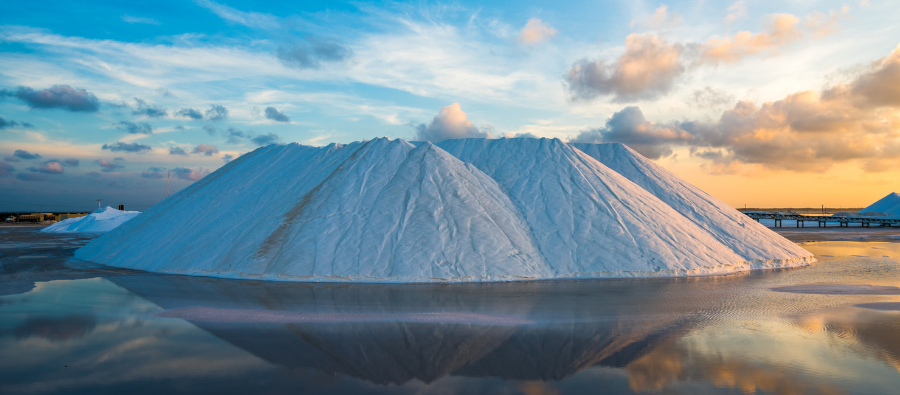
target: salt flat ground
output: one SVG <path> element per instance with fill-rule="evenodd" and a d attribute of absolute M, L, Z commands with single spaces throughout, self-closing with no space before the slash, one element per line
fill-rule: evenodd
<path fill-rule="evenodd" d="M 688 278 L 577 280 L 474 284 L 327 284 L 248 281 L 164 275 L 110 268 L 72 260 L 72 252 L 95 236 L 39 233 L 36 227 L 0 227 L 0 394 L 161 393 L 497 393 L 809 393 L 890 394 L 900 386 L 900 243 L 884 242 L 900 232 L 881 228 L 845 229 L 776 229 L 793 240 L 859 237 L 861 241 L 818 241 L 801 243 L 820 260 L 810 267 Z"/>

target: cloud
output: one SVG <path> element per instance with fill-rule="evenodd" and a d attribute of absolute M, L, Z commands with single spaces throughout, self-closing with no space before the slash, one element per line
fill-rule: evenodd
<path fill-rule="evenodd" d="M 237 129 L 230 126 L 224 133 L 230 138 L 227 141 L 228 144 L 238 144 L 243 140 L 241 139 L 250 138 L 250 134 Z M 208 131 L 212 135 L 214 131 L 214 128 L 213 131 Z"/>
<path fill-rule="evenodd" d="M 118 142 L 110 144 L 104 144 L 101 149 L 108 150 L 115 152 L 126 152 L 141 153 L 152 150 L 152 147 L 143 144 L 135 143 L 131 143 Z"/>
<path fill-rule="evenodd" d="M 156 92 L 161 95 L 165 97 L 173 98 L 177 96 L 167 89 L 161 87 L 157 89 L 156 88 Z"/>
<path fill-rule="evenodd" d="M 521 42 L 527 44 L 532 44 L 539 43 L 557 35 L 557 30 L 547 24 L 538 18 L 530 18 L 522 29 L 518 37 Z"/>
<path fill-rule="evenodd" d="M 834 96 L 852 94 L 862 101 L 859 105 L 871 107 L 900 107 L 900 44 L 888 56 L 872 63 L 867 71 L 858 77 L 847 86 L 839 86 L 826 91 L 826 96 Z"/>
<path fill-rule="evenodd" d="M 694 137 L 684 130 L 677 124 L 660 124 L 647 121 L 639 107 L 629 106 L 614 114 L 606 123 L 605 127 L 582 132 L 571 141 L 582 143 L 602 143 L 617 142 L 625 144 L 652 160 L 672 155 L 672 145 L 680 145 L 691 141 Z"/>
<path fill-rule="evenodd" d="M 176 155 L 187 156 L 188 154 L 183 148 L 179 147 L 170 147 L 169 152 L 170 155 Z"/>
<path fill-rule="evenodd" d="M 210 109 L 205 112 L 205 118 L 210 121 L 220 121 L 224 120 L 229 116 L 229 112 L 224 106 L 218 105 L 211 105 Z"/>
<path fill-rule="evenodd" d="M 803 23 L 803 26 L 810 31 L 813 37 L 820 38 L 836 32 L 839 30 L 838 21 L 849 16 L 849 7 L 845 5 L 838 11 L 831 10 L 828 15 L 818 11 L 813 12 L 808 15 Z"/>
<path fill-rule="evenodd" d="M 612 95 L 615 102 L 625 102 L 653 98 L 666 93 L 671 89 L 675 81 L 685 70 L 680 58 L 684 48 L 681 44 L 669 44 L 659 36 L 633 33 L 625 38 L 625 51 L 613 64 L 602 60 L 590 60 L 586 58 L 576 61 L 568 71 L 566 78 L 567 87 L 573 99 L 587 100 L 600 96 Z"/>
<path fill-rule="evenodd" d="M 124 15 L 120 18 L 125 22 L 131 24 L 141 24 L 160 25 L 160 22 L 152 18 L 144 17 L 137 17 L 128 15 Z"/>
<path fill-rule="evenodd" d="M 224 5 L 208 0 L 195 0 L 197 4 L 208 9 L 221 18 L 232 23 L 240 24 L 249 27 L 265 29 L 276 29 L 280 27 L 280 22 L 278 18 L 272 15 L 253 12 L 243 12 L 228 6 Z"/>
<path fill-rule="evenodd" d="M 747 9 L 746 5 L 744 1 L 738 1 L 733 4 L 727 9 L 728 13 L 724 19 L 725 23 L 731 23 L 739 19 L 747 17 Z"/>
<path fill-rule="evenodd" d="M 199 120 L 203 119 L 203 114 L 199 111 L 195 109 L 191 108 L 183 108 L 175 113 L 175 115 L 195 120 Z"/>
<path fill-rule="evenodd" d="M 117 129 L 124 130 L 131 134 L 144 134 L 148 135 L 153 133 L 153 127 L 149 123 L 145 122 L 138 122 L 138 123 L 127 121 L 121 121 L 117 123 Z"/>
<path fill-rule="evenodd" d="M 725 91 L 713 88 L 713 87 L 708 86 L 704 88 L 696 90 L 687 98 L 686 102 L 696 107 L 705 108 L 714 108 L 730 104 L 735 101 L 735 97 Z"/>
<path fill-rule="evenodd" d="M 31 173 L 16 173 L 16 179 L 23 181 L 29 181 L 27 182 L 38 181 L 44 181 L 48 179 L 46 177 L 38 173 L 31 172 Z"/>
<path fill-rule="evenodd" d="M 189 168 L 181 167 L 179 168 L 172 169 L 172 171 L 176 176 L 179 179 L 190 181 L 197 181 L 201 179 L 210 172 L 206 171 L 201 168 L 200 170 L 194 170 Z"/>
<path fill-rule="evenodd" d="M 124 161 L 119 158 L 115 158 L 112 162 L 102 159 L 97 160 L 94 162 L 101 166 L 101 172 L 113 172 L 120 168 L 122 168 L 125 166 L 120 162 Z"/>
<path fill-rule="evenodd" d="M 166 109 L 155 105 L 149 105 L 143 100 L 139 98 L 135 97 L 135 100 L 137 104 L 137 108 L 132 111 L 132 115 L 145 115 L 151 117 L 157 118 L 167 116 L 167 112 Z"/>
<path fill-rule="evenodd" d="M 646 121 L 635 107 L 625 109 L 612 117 L 605 128 L 581 133 L 576 141 L 618 141 L 630 145 L 648 157 L 665 156 L 675 144 L 690 147 L 693 155 L 711 162 L 709 168 L 712 173 L 729 173 L 740 169 L 740 164 L 754 164 L 768 169 L 801 172 L 823 172 L 836 163 L 856 161 L 862 170 L 868 172 L 880 172 L 900 168 L 900 50 L 899 45 L 891 54 L 875 62 L 866 70 L 848 82 L 831 86 L 821 91 L 801 91 L 790 94 L 782 99 L 758 105 L 748 101 L 740 101 L 713 122 L 686 121 L 663 124 Z M 620 117 L 624 122 L 613 122 Z M 621 117 L 627 111 L 631 116 Z"/>
<path fill-rule="evenodd" d="M 41 155 L 36 153 L 31 153 L 27 151 L 23 150 L 16 150 L 14 153 L 14 157 L 21 159 L 28 160 L 38 159 L 41 158 Z"/>
<path fill-rule="evenodd" d="M 340 62 L 352 56 L 353 52 L 348 48 L 333 40 L 316 40 L 308 43 L 295 43 L 288 45 L 279 47 L 276 51 L 277 58 L 283 62 L 286 66 L 302 69 L 315 69 L 320 67 L 322 62 Z"/>
<path fill-rule="evenodd" d="M 5 97 L 15 97 L 23 101 L 32 108 L 44 109 L 61 108 L 76 112 L 95 112 L 99 110 L 99 101 L 95 95 L 80 88 L 73 88 L 68 85 L 54 85 L 53 87 L 37 91 L 29 87 L 20 86 L 16 91 L 6 90 L 0 90 L 0 98 Z"/>
<path fill-rule="evenodd" d="M 789 14 L 772 14 L 766 16 L 769 20 L 767 31 L 755 34 L 748 31 L 741 31 L 730 37 L 709 39 L 703 45 L 701 57 L 701 61 L 712 64 L 736 62 L 750 55 L 768 51 L 773 51 L 791 42 L 801 38 L 802 34 L 798 26 L 800 21 L 796 16 Z"/>
<path fill-rule="evenodd" d="M 257 135 L 250 140 L 259 146 L 263 146 L 273 144 L 279 142 L 280 138 L 279 136 L 273 133 L 271 133 L 264 135 Z"/>
<path fill-rule="evenodd" d="M 678 25 L 681 21 L 680 15 L 676 13 L 669 14 L 667 5 L 660 5 L 655 11 L 653 15 L 647 19 L 641 22 L 641 25 L 647 26 L 654 29 L 662 29 Z M 636 22 L 632 21 L 632 27 Z"/>
<path fill-rule="evenodd" d="M 0 118 L 0 130 L 8 128 L 15 128 L 19 126 L 26 128 L 32 128 L 33 126 L 32 124 L 25 122 L 19 122 L 12 120 L 7 120 L 1 117 Z"/>
<path fill-rule="evenodd" d="M 219 153 L 219 152 L 216 146 L 207 144 L 198 144 L 192 152 L 193 153 L 200 153 L 209 156 Z"/>
<path fill-rule="evenodd" d="M 162 173 L 168 169 L 161 167 L 149 167 L 148 170 L 141 173 L 141 177 L 145 178 L 158 179 L 167 177 Z"/>
<path fill-rule="evenodd" d="M 80 163 L 79 159 L 69 158 L 67 159 L 66 159 L 61 162 L 64 166 L 71 167 L 78 167 Z"/>
<path fill-rule="evenodd" d="M 217 134 L 217 130 L 213 127 L 210 125 L 204 125 L 203 128 L 209 135 L 213 136 Z"/>
<path fill-rule="evenodd" d="M 15 167 L 10 164 L 6 161 L 0 160 L 0 178 L 11 177 L 14 171 L 15 171 Z"/>
<path fill-rule="evenodd" d="M 278 122 L 286 123 L 290 121 L 289 117 L 284 114 L 273 107 L 267 107 L 265 110 L 265 118 Z"/>
<path fill-rule="evenodd" d="M 490 133 L 480 131 L 471 121 L 467 119 L 467 114 L 461 110 L 459 103 L 453 103 L 443 107 L 428 125 L 422 124 L 415 127 L 416 131 L 415 140 L 438 142 L 448 139 L 469 138 L 491 138 Z"/>
<path fill-rule="evenodd" d="M 28 170 L 32 172 L 37 172 L 47 174 L 63 174 L 64 170 L 60 162 L 55 160 L 45 162 L 39 167 L 29 167 Z"/>
<path fill-rule="evenodd" d="M 233 160 L 234 158 L 235 157 L 230 154 L 225 154 L 224 156 L 223 154 L 223 159 L 226 164 Z"/>

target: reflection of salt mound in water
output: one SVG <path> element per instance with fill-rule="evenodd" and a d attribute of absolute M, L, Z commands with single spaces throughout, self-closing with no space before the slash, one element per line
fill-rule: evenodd
<path fill-rule="evenodd" d="M 869 213 L 881 213 L 892 216 L 900 216 L 900 194 L 893 192 L 860 211 L 858 213 L 862 214 Z"/>
<path fill-rule="evenodd" d="M 168 310 L 156 316 L 180 316 L 210 333 L 273 364 L 290 368 L 311 369 L 355 377 L 379 384 L 401 384 L 414 379 L 429 382 L 449 375 L 531 380 L 562 379 L 591 366 L 623 366 L 662 343 L 688 331 L 696 322 L 686 320 L 664 303 L 652 303 L 659 300 L 678 300 L 679 284 L 561 282 L 428 285 L 355 284 L 347 286 L 292 284 L 199 279 L 179 276 L 123 276 L 110 278 L 114 283 Z M 190 311 L 238 311 L 250 319 L 245 322 L 198 315 L 192 317 Z M 327 315 L 348 318 L 324 323 L 286 323 L 302 317 Z M 447 319 L 422 324 L 407 319 L 427 312 Z M 497 326 L 479 317 L 506 317 Z M 264 323 L 256 318 L 264 313 L 277 319 Z M 709 307 L 706 300 L 699 300 L 693 308 Z M 602 296 L 603 304 L 593 303 Z"/>
<path fill-rule="evenodd" d="M 771 267 L 790 266 L 806 262 L 812 254 L 781 236 L 665 169 L 642 156 L 633 150 L 619 143 L 599 144 L 588 144 L 575 143 L 570 144 L 597 160 L 649 192 L 670 206 L 747 260 L 761 262 L 770 261 Z"/>
<path fill-rule="evenodd" d="M 78 232 L 93 233 L 100 233 L 107 232 L 119 226 L 142 213 L 137 211 L 123 211 L 107 206 L 107 207 L 95 210 L 90 214 L 86 216 L 67 219 L 56 223 L 42 229 L 41 232 L 72 233 Z"/>
<path fill-rule="evenodd" d="M 459 140 L 413 145 L 401 140 L 376 139 L 371 141 L 317 148 L 295 145 L 265 147 L 247 154 L 76 252 L 77 258 L 107 265 L 167 273 L 278 280 L 407 282 L 432 281 L 486 281 L 572 277 L 604 277 L 708 274 L 806 263 L 806 253 L 790 260 L 781 255 L 749 260 L 718 240 L 719 226 L 701 227 L 647 191 L 582 152 L 558 140 L 537 139 Z"/>

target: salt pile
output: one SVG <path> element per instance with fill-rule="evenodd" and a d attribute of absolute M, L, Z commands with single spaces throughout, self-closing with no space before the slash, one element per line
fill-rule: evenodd
<path fill-rule="evenodd" d="M 787 263 L 799 256 L 805 256 L 810 254 L 802 248 L 779 235 L 752 219 L 651 161 L 625 145 L 618 143 L 594 144 L 572 143 L 571 145 L 607 166 L 655 196 L 700 227 L 707 231 L 720 242 L 733 250 L 746 260 L 763 262 L 773 260 L 775 265 Z"/>
<path fill-rule="evenodd" d="M 68 233 L 84 232 L 85 233 L 102 233 L 107 232 L 119 226 L 142 213 L 137 211 L 123 211 L 107 206 L 107 207 L 98 209 L 86 216 L 67 219 L 53 224 L 42 229 L 41 232 Z"/>
<path fill-rule="evenodd" d="M 668 276 L 724 273 L 752 269 L 804 265 L 813 260 L 810 253 L 798 248 L 792 257 L 783 253 L 784 247 L 757 246 L 739 250 L 722 242 L 721 225 L 701 226 L 648 191 L 583 152 L 561 141 L 543 139 L 451 140 L 436 144 L 377 139 L 345 145 L 335 144 L 320 148 L 297 145 L 271 145 L 246 154 L 76 252 L 76 258 L 113 266 L 159 272 L 222 277 L 306 281 L 428 282 L 439 281 L 494 281 L 580 277 Z M 760 242 L 757 227 L 747 227 L 747 241 Z M 728 237 L 745 236 L 734 229 Z M 746 251 L 756 251 L 754 258 L 746 257 Z"/>
<path fill-rule="evenodd" d="M 900 216 L 900 194 L 893 192 L 869 206 L 858 212 L 859 214 L 874 213 L 882 213 L 889 216 Z"/>

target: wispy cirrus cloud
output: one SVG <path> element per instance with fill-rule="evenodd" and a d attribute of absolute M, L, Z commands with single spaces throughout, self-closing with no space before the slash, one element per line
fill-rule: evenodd
<path fill-rule="evenodd" d="M 155 19 L 147 17 L 140 17 L 128 15 L 124 15 L 120 18 L 125 22 L 131 24 L 143 24 L 156 25 L 160 25 L 160 22 Z"/>

